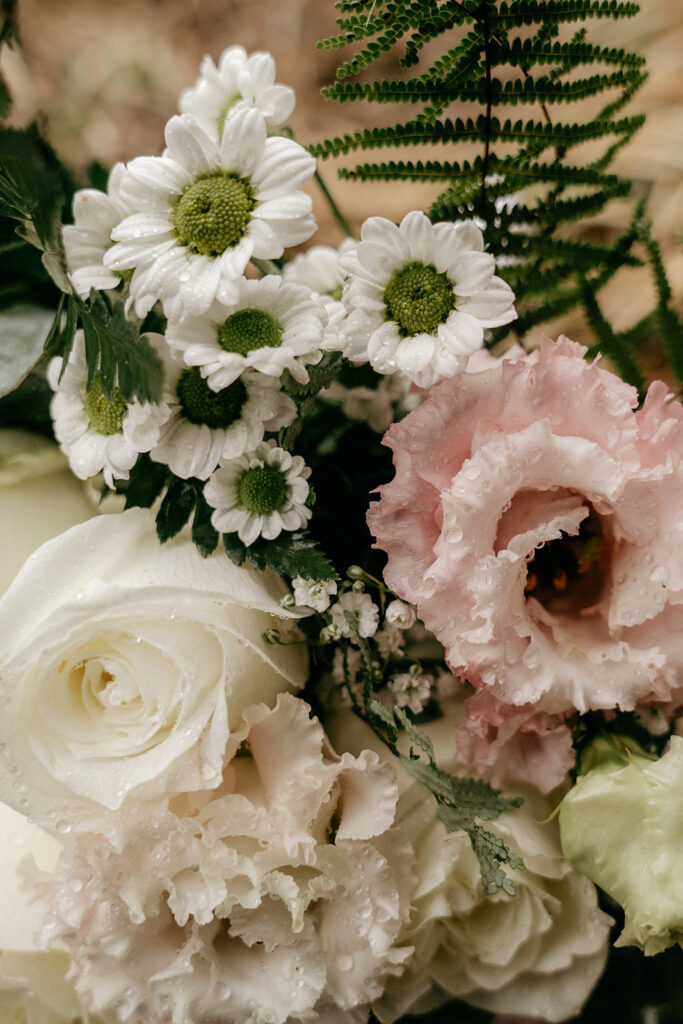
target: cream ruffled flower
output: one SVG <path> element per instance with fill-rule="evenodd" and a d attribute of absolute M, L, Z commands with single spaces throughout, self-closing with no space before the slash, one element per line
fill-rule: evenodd
<path fill-rule="evenodd" d="M 169 410 L 166 404 L 142 403 L 135 399 L 128 402 L 116 386 L 110 399 L 104 395 L 98 373 L 94 378 L 90 388 L 86 388 L 88 375 L 83 331 L 77 331 L 66 369 L 62 376 L 63 358 L 52 358 L 48 368 L 48 380 L 54 392 L 50 407 L 55 435 L 68 459 L 71 469 L 79 479 L 84 480 L 101 472 L 108 487 L 114 487 L 114 479 L 127 479 L 140 453 L 150 451 L 157 443 L 162 425 L 168 418 Z"/>
<path fill-rule="evenodd" d="M 27 561 L 0 602 L 0 632 L 3 637 L 3 662 L 0 683 L 0 797 L 54 833 L 97 826 L 115 835 L 126 828 L 125 805 L 164 794 L 211 788 L 220 783 L 225 762 L 233 756 L 244 737 L 243 709 L 256 699 L 272 705 L 280 692 L 304 685 L 307 668 L 305 650 L 296 645 L 268 645 L 262 636 L 267 629 L 290 623 L 298 615 L 279 607 L 285 584 L 270 575 L 235 566 L 224 554 L 202 559 L 187 535 L 159 545 L 151 511 L 132 508 L 122 514 L 98 516 L 43 544 Z"/>
<path fill-rule="evenodd" d="M 263 438 L 266 431 L 276 430 L 293 422 L 297 412 L 295 402 L 282 392 L 279 380 L 250 370 L 220 391 L 213 391 L 197 367 L 187 367 L 172 357 L 166 346 L 156 346 L 165 365 L 164 402 L 170 412 L 159 434 L 158 442 L 150 453 L 151 460 L 168 465 L 175 475 L 183 479 L 194 477 L 206 481 L 222 459 L 233 459 L 254 448 Z"/>
<path fill-rule="evenodd" d="M 127 201 L 136 212 L 121 222 L 111 233 L 116 243 L 105 255 L 104 264 L 113 271 L 135 270 L 130 283 L 130 298 L 141 317 L 160 299 L 166 317 L 201 316 L 216 300 L 230 305 L 239 295 L 238 283 L 251 257 L 278 258 L 286 247 L 305 241 L 315 230 L 311 198 L 300 190 L 313 174 L 316 162 L 297 142 L 281 137 L 268 137 L 264 117 L 254 109 L 238 110 L 228 120 L 219 146 L 190 115 L 174 116 L 166 126 L 167 149 L 161 157 L 137 157 L 128 164 L 121 187 Z"/>
<path fill-rule="evenodd" d="M 417 386 L 425 388 L 464 371 L 469 356 L 483 344 L 484 329 L 503 325 L 516 318 L 513 293 L 507 284 L 495 275 L 495 258 L 484 250 L 483 235 L 473 222 L 432 224 L 422 212 L 414 211 L 405 216 L 399 227 L 379 216 L 368 219 L 361 230 L 361 242 L 339 260 L 346 281 L 342 300 L 350 316 L 342 329 L 342 351 L 351 360 L 368 360 L 378 373 L 389 374 L 401 369 Z"/>
<path fill-rule="evenodd" d="M 286 369 L 299 383 L 308 383 L 309 376 L 304 362 L 319 360 L 324 328 L 327 318 L 324 306 L 313 298 L 310 290 L 301 286 L 285 284 L 279 275 L 270 275 L 257 280 L 242 279 L 237 285 L 237 298 L 228 308 L 216 302 L 203 317 L 170 320 L 166 334 L 168 345 L 190 366 L 197 366 L 212 390 L 219 391 L 231 384 L 247 369 L 254 369 L 265 375 L 279 378 Z"/>
<path fill-rule="evenodd" d="M 59 939 L 74 956 L 74 983 L 88 1007 L 100 1012 L 116 1001 L 121 1019 L 157 1024 L 198 1024 L 219 1020 L 239 1024 L 284 1024 L 288 1019 L 312 1020 L 320 1008 L 323 1020 L 344 1020 L 333 1011 L 365 1010 L 410 955 L 410 948 L 395 941 L 408 918 L 412 886 L 411 851 L 400 831 L 392 828 L 397 793 L 394 777 L 373 751 L 336 756 L 304 701 L 282 694 L 273 710 L 260 703 L 245 711 L 248 744 L 230 764 L 219 790 L 192 798 L 178 797 L 130 821 L 129 842 L 118 853 L 99 836 L 81 837 L 64 850 L 55 877 L 46 876 L 40 888 L 53 910 L 40 934 L 47 943 Z"/>
<path fill-rule="evenodd" d="M 121 275 L 104 266 L 104 256 L 114 243 L 110 233 L 119 223 L 134 211 L 121 192 L 121 184 L 125 169 L 123 163 L 116 163 L 109 175 L 106 194 L 93 188 L 79 190 L 74 194 L 72 208 L 74 223 L 63 227 L 63 241 L 70 278 L 77 293 L 83 298 L 87 298 L 92 288 L 100 290 L 112 289 L 121 283 Z"/>
<path fill-rule="evenodd" d="M 242 46 L 234 45 L 223 51 L 217 66 L 209 55 L 202 60 L 199 76 L 194 86 L 182 92 L 179 99 L 179 111 L 193 116 L 206 132 L 217 139 L 221 136 L 227 119 L 239 110 L 255 107 L 263 116 L 269 128 L 274 128 L 284 123 L 291 114 L 295 105 L 295 95 L 293 89 L 275 82 L 275 63 L 270 53 L 260 52 L 248 54 Z"/>
<path fill-rule="evenodd" d="M 283 530 L 291 531 L 303 528 L 312 514 L 305 504 L 309 491 L 308 478 L 310 473 L 301 456 L 293 456 L 271 440 L 259 444 L 250 452 L 219 467 L 204 488 L 204 495 L 208 503 L 214 510 L 210 519 L 215 529 L 222 533 L 237 533 L 241 541 L 248 547 L 260 536 L 270 540 L 275 539 Z"/>
<path fill-rule="evenodd" d="M 557 822 L 548 820 L 553 804 L 530 787 L 520 788 L 525 801 L 522 807 L 494 819 L 489 829 L 503 838 L 511 850 L 523 856 L 525 868 L 510 872 L 517 893 L 511 897 L 503 892 L 484 896 L 478 862 L 465 833 L 448 833 L 437 817 L 434 799 L 392 760 L 399 777 L 398 821 L 410 838 L 416 857 L 416 886 L 412 893 L 410 919 L 400 938 L 415 950 L 403 973 L 388 980 L 384 994 L 372 1004 L 373 1013 L 385 1024 L 389 1024 L 406 1014 L 426 1014 L 455 997 L 492 1012 L 556 1022 L 576 1016 L 602 973 L 607 955 L 611 919 L 598 909 L 596 888 L 573 869 L 561 852 Z M 459 711 L 459 702 L 442 702 L 444 717 L 423 727 L 433 741 L 437 763 L 446 771 L 460 772 L 454 757 L 453 722 Z M 340 712 L 326 722 L 333 743 L 342 736 L 347 749 L 383 749 L 367 725 L 350 712 Z"/>
<path fill-rule="evenodd" d="M 80 1024 L 85 1021 L 85 1012 L 72 986 L 65 977 L 71 961 L 68 954 L 61 950 L 39 951 L 34 943 L 34 934 L 42 922 L 48 907 L 29 896 L 21 878 L 21 865 L 29 855 L 44 872 L 54 870 L 62 845 L 24 817 L 0 802 L 0 907 L 0 1019 L 3 1024 Z M 99 1019 L 89 1017 L 89 1024 L 99 1024 Z"/>

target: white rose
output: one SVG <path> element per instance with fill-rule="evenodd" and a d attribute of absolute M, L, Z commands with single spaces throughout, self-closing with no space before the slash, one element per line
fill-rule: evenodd
<path fill-rule="evenodd" d="M 504 838 L 511 850 L 523 856 L 525 869 L 509 872 L 517 889 L 515 896 L 483 894 L 479 866 L 465 833 L 448 834 L 435 813 L 435 802 L 422 785 L 407 778 L 398 768 L 401 790 L 396 820 L 411 838 L 416 858 L 417 885 L 413 895 L 410 922 L 398 941 L 414 946 L 414 954 L 401 977 L 389 978 L 384 995 L 373 1003 L 373 1011 L 381 1022 L 391 1022 L 405 1014 L 425 1014 L 455 997 L 486 1010 L 559 1022 L 576 1016 L 604 968 L 611 920 L 598 909 L 595 887 L 574 871 L 562 855 L 556 821 L 542 824 L 552 811 L 552 804 L 529 786 L 518 790 L 525 800 L 521 808 L 502 815 L 487 827 Z M 433 741 L 439 767 L 455 771 L 452 716 L 447 716 L 424 727 Z M 327 725 L 332 739 L 341 749 L 340 736 L 345 736 L 347 749 L 374 745 L 363 723 L 353 726 L 354 716 L 346 713 Z"/>
<path fill-rule="evenodd" d="M 61 847 L 52 837 L 4 804 L 0 804 L 0 904 L 2 911 L 0 918 L 0 1020 L 5 1024 L 70 1024 L 81 1017 L 82 1007 L 73 988 L 65 979 L 70 957 L 64 951 L 39 952 L 34 945 L 33 936 L 47 910 L 46 906 L 27 897 L 19 884 L 18 869 L 20 862 L 30 854 L 42 870 L 51 870 L 56 863 Z"/>
<path fill-rule="evenodd" d="M 19 430 L 0 429 L 0 595 L 5 591 L 28 556 L 41 544 L 70 527 L 92 517 L 93 510 L 82 485 L 69 470 L 66 458 L 55 444 L 42 437 Z"/>
<path fill-rule="evenodd" d="M 266 645 L 264 631 L 293 616 L 278 604 L 285 588 L 278 578 L 235 566 L 222 552 L 204 560 L 186 535 L 160 546 L 149 510 L 133 509 L 119 515 L 95 517 L 46 543 L 29 558 L 0 602 L 0 797 L 50 830 L 100 826 L 104 809 L 117 810 L 128 798 L 148 799 L 162 794 L 212 788 L 219 784 L 225 760 L 233 756 L 245 733 L 242 711 L 257 700 L 272 706 L 279 692 L 301 687 L 307 672 L 304 646 Z M 110 815 L 109 825 L 117 829 L 120 817 Z"/>

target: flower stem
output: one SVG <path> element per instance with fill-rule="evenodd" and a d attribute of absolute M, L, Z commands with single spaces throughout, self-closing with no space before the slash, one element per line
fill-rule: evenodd
<path fill-rule="evenodd" d="M 326 183 L 317 169 L 315 172 L 315 179 L 325 198 L 335 219 L 341 229 L 347 237 L 353 237 L 353 232 L 348 222 L 335 201 Z"/>

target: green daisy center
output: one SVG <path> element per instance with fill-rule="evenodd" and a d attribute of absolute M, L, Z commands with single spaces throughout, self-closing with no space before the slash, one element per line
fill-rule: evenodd
<path fill-rule="evenodd" d="M 103 435 L 113 435 L 121 432 L 123 420 L 128 408 L 126 400 L 118 387 L 113 388 L 112 397 L 108 398 L 103 394 L 100 375 L 98 373 L 93 380 L 91 387 L 86 393 L 84 401 L 84 407 L 89 422 L 95 431 Z"/>
<path fill-rule="evenodd" d="M 268 312 L 258 309 L 244 309 L 236 312 L 226 319 L 223 324 L 219 326 L 217 333 L 218 342 L 225 351 L 245 356 L 252 350 L 263 347 L 278 347 L 282 341 L 283 328 L 279 321 Z"/>
<path fill-rule="evenodd" d="M 246 470 L 241 474 L 237 486 L 238 499 L 241 505 L 251 512 L 258 515 L 266 515 L 278 510 L 285 504 L 288 494 L 287 480 L 281 470 L 273 466 L 265 465 L 261 467 L 253 467 Z"/>
<path fill-rule="evenodd" d="M 218 392 L 212 391 L 201 375 L 198 367 L 185 369 L 180 375 L 177 386 L 177 393 L 184 417 L 194 424 L 204 424 L 214 429 L 225 429 L 239 419 L 248 397 L 247 390 L 243 382 L 239 378 L 226 388 Z"/>
<path fill-rule="evenodd" d="M 200 176 L 186 188 L 176 203 L 172 217 L 173 224 L 178 242 L 193 252 L 216 258 L 241 239 L 249 223 L 251 212 L 256 204 L 254 191 L 249 181 L 229 172 L 219 172 L 214 174 Z"/>
<path fill-rule="evenodd" d="M 430 334 L 434 332 L 438 325 L 445 322 L 456 304 L 456 297 L 451 283 L 446 273 L 439 273 L 434 266 L 422 264 L 418 260 L 404 265 L 392 278 L 387 285 L 383 297 L 389 318 L 398 324 L 400 335 L 404 337 L 425 333 Z"/>

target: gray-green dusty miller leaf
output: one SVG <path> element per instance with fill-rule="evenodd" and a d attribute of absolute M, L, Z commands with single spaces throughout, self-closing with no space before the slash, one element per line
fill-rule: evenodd
<path fill-rule="evenodd" d="M 43 346 L 54 317 L 54 312 L 36 306 L 15 305 L 0 312 L 0 395 L 13 390 L 27 375 L 40 358 L 43 351 Z"/>

